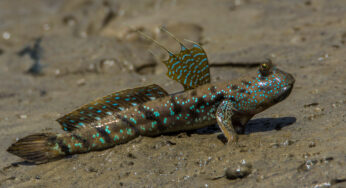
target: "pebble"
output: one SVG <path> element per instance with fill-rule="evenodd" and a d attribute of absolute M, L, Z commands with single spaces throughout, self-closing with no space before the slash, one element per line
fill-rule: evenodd
<path fill-rule="evenodd" d="M 56 76 L 60 75 L 61 72 L 60 69 L 56 69 L 54 72 Z"/>
<path fill-rule="evenodd" d="M 316 165 L 318 161 L 316 160 L 308 160 L 306 161 L 297 168 L 298 172 L 306 172 L 312 169 L 312 167 Z"/>
<path fill-rule="evenodd" d="M 315 109 L 314 107 L 314 112 L 319 113 L 323 111 L 325 109 L 317 107 Z"/>
<path fill-rule="evenodd" d="M 82 79 L 77 80 L 77 84 L 78 86 L 82 86 L 86 84 L 86 81 L 83 77 Z"/>
<path fill-rule="evenodd" d="M 234 168 L 231 167 L 226 170 L 225 173 L 226 178 L 232 180 L 240 178 L 240 179 L 243 178 L 247 177 L 252 171 L 252 165 L 244 163 L 243 163 Z"/>
<path fill-rule="evenodd" d="M 28 117 L 26 116 L 28 115 L 23 114 L 19 115 L 19 118 L 22 119 L 26 119 Z"/>
<path fill-rule="evenodd" d="M 3 39 L 7 40 L 11 38 L 11 33 L 10 33 L 6 31 L 5 32 L 4 31 L 2 35 Z"/>
<path fill-rule="evenodd" d="M 285 146 L 287 146 L 291 145 L 295 143 L 295 141 L 290 140 L 286 140 L 280 145 Z"/>

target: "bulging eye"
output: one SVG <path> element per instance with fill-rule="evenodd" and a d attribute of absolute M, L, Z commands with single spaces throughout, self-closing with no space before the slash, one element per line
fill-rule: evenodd
<path fill-rule="evenodd" d="M 260 71 L 263 76 L 266 76 L 270 74 L 272 66 L 272 63 L 270 59 L 268 59 L 267 62 L 262 63 L 260 66 Z"/>
<path fill-rule="evenodd" d="M 267 70 L 269 67 L 267 63 L 263 63 L 262 65 L 261 63 L 261 69 L 263 70 Z"/>

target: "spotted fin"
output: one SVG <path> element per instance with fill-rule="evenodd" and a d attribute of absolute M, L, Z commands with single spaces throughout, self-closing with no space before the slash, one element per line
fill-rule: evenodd
<path fill-rule="evenodd" d="M 140 33 L 147 38 L 154 42 L 169 53 L 169 59 L 162 62 L 168 67 L 167 76 L 183 85 L 184 89 L 187 90 L 192 89 L 205 84 L 210 83 L 210 73 L 208 59 L 206 54 L 202 47 L 198 44 L 191 41 L 193 44 L 192 48 L 185 47 L 183 43 L 179 41 L 176 37 L 165 29 L 160 28 L 167 33 L 176 40 L 180 44 L 181 48 L 180 52 L 176 54 L 173 53 L 167 49 L 162 45 L 153 39 L 141 32 Z"/>
<path fill-rule="evenodd" d="M 84 127 L 88 127 L 92 126 L 91 123 L 99 121 L 104 117 L 111 115 L 117 112 L 122 111 L 130 107 L 135 106 L 144 102 L 157 99 L 169 95 L 164 89 L 154 83 L 153 85 L 124 90 L 122 91 L 113 93 L 102 98 L 97 99 L 90 103 L 82 106 L 79 108 L 73 111 L 58 119 L 57 120 L 65 131 L 71 131 L 75 129 Z"/>
<path fill-rule="evenodd" d="M 172 79 L 177 81 L 183 85 L 185 90 L 192 89 L 205 84 L 210 83 L 210 73 L 207 56 L 203 48 L 196 43 L 194 43 L 192 48 L 187 48 L 180 42 L 181 47 L 181 51 L 177 54 L 169 54 L 169 59 L 164 62 L 168 69 L 167 76 Z"/>

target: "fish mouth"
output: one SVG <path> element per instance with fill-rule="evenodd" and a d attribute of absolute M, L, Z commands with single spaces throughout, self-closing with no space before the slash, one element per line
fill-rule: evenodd
<path fill-rule="evenodd" d="M 282 92 L 281 93 L 275 100 L 276 102 L 280 102 L 285 99 L 289 96 L 292 90 L 293 86 L 291 85 L 289 86 L 285 86 L 287 87 L 282 88 Z"/>

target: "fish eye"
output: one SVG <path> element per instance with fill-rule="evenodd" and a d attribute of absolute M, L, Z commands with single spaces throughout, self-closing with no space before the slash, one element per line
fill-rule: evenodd
<path fill-rule="evenodd" d="M 261 69 L 265 70 L 268 69 L 268 64 L 264 63 L 261 64 Z"/>
<path fill-rule="evenodd" d="M 272 68 L 272 63 L 270 59 L 268 59 L 267 62 L 262 63 L 260 66 L 260 71 L 263 76 L 266 76 L 270 74 L 271 66 Z"/>

